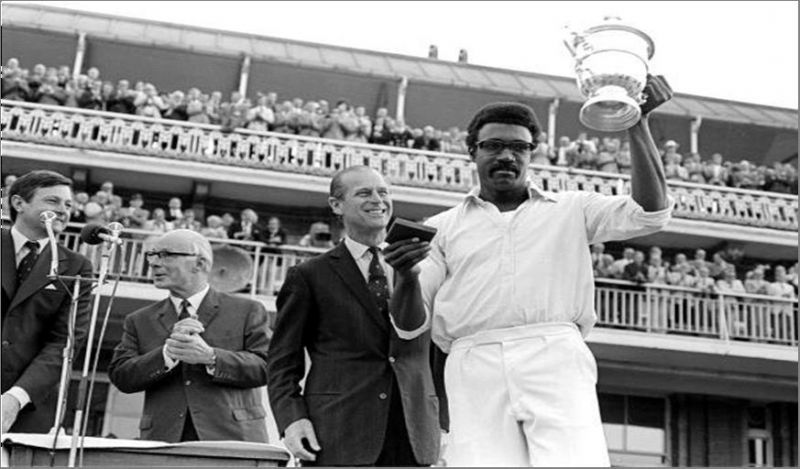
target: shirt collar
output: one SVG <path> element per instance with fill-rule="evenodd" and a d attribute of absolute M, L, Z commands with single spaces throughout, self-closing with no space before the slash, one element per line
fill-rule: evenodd
<path fill-rule="evenodd" d="M 353 257 L 355 259 L 361 259 L 370 247 L 354 240 L 349 236 L 349 235 L 345 235 L 344 240 L 345 246 Z M 379 244 L 378 248 L 381 249 L 386 246 L 386 242 Z"/>
<path fill-rule="evenodd" d="M 541 199 L 547 201 L 556 202 L 557 200 L 552 194 L 542 189 L 536 185 L 528 178 L 526 181 L 526 185 L 531 199 Z M 480 198 L 480 184 L 470 190 L 466 197 L 466 201 L 480 204 L 482 203 L 486 203 L 486 201 Z"/>
<path fill-rule="evenodd" d="M 39 253 L 43 250 L 47 244 L 49 240 L 48 238 L 44 238 L 39 240 L 31 240 L 19 231 L 16 225 L 13 225 L 10 231 L 13 239 L 15 254 L 18 254 L 19 252 L 24 246 L 26 242 L 31 241 L 37 242 L 39 246 Z"/>
<path fill-rule="evenodd" d="M 200 305 L 207 294 L 210 288 L 208 283 L 204 288 L 197 293 L 185 299 L 190 303 L 190 304 L 193 309 L 193 316 L 196 316 Z M 184 299 L 170 294 L 169 298 L 175 307 L 175 311 L 180 312 L 182 303 Z"/>

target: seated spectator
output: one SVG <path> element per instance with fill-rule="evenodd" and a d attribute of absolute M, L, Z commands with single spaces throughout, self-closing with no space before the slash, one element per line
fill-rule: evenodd
<path fill-rule="evenodd" d="M 600 150 L 597 157 L 596 165 L 598 171 L 610 173 L 619 173 L 618 158 L 619 147 L 620 145 L 619 139 L 614 138 L 607 141 Z"/>
<path fill-rule="evenodd" d="M 637 283 L 646 283 L 648 280 L 649 269 L 645 262 L 645 256 L 643 252 L 636 250 L 633 256 L 633 261 L 624 266 L 623 279 L 626 280 Z"/>
<path fill-rule="evenodd" d="M 414 149 L 418 149 L 430 151 L 440 151 L 441 146 L 439 140 L 434 137 L 434 127 L 428 125 L 423 128 L 423 134 L 419 137 L 414 139 L 413 146 Z"/>
<path fill-rule="evenodd" d="M 164 233 L 174 229 L 174 224 L 166 219 L 166 211 L 162 208 L 157 208 L 153 210 L 152 219 L 147 220 L 144 225 L 144 229 L 148 231 Z"/>
<path fill-rule="evenodd" d="M 228 238 L 226 229 L 223 225 L 222 217 L 215 215 L 211 215 L 206 218 L 206 225 L 208 226 L 200 228 L 200 233 L 204 236 L 210 238 L 217 238 L 226 239 Z"/>
<path fill-rule="evenodd" d="M 328 249 L 334 247 L 329 225 L 324 222 L 316 222 L 311 225 L 307 234 L 302 237 L 298 244 L 303 247 L 307 247 L 324 248 Z"/>
<path fill-rule="evenodd" d="M 632 262 L 634 257 L 635 251 L 632 247 L 626 247 L 623 251 L 623 257 L 619 259 L 614 261 L 611 265 L 609 269 L 609 273 L 613 278 L 620 279 L 624 277 L 624 272 L 625 266 Z"/>
<path fill-rule="evenodd" d="M 248 208 L 241 211 L 240 221 L 232 224 L 228 230 L 228 238 L 243 241 L 257 241 L 264 242 L 265 238 L 265 230 L 258 222 L 258 216 L 254 210 Z"/>
<path fill-rule="evenodd" d="M 758 265 L 755 269 L 752 270 L 752 277 L 745 281 L 744 286 L 746 292 L 752 294 L 766 295 L 769 283 L 765 279 L 765 266 Z"/>
<path fill-rule="evenodd" d="M 182 202 L 180 198 L 174 197 L 169 200 L 168 204 L 168 208 L 166 212 L 165 211 L 167 221 L 174 222 L 180 220 L 183 216 L 182 206 Z"/>
<path fill-rule="evenodd" d="M 612 255 L 604 253 L 605 247 L 603 243 L 598 243 L 591 246 L 591 258 L 595 277 L 602 278 L 606 278 L 611 276 L 610 271 L 612 265 L 614 261 Z"/>
<path fill-rule="evenodd" d="M 723 164 L 723 156 L 719 153 L 714 153 L 711 158 L 711 161 L 706 163 L 703 173 L 707 184 L 723 186 L 726 185 L 729 177 L 728 169 Z"/>
<path fill-rule="evenodd" d="M 716 281 L 716 290 L 721 293 L 746 293 L 745 287 L 742 283 L 736 276 L 735 266 L 731 265 L 725 270 L 723 278 Z"/>
<path fill-rule="evenodd" d="M 771 296 L 775 296 L 788 299 L 795 299 L 797 298 L 794 287 L 788 282 L 786 267 L 779 265 L 774 268 L 774 282 L 767 285 L 766 294 Z"/>
<path fill-rule="evenodd" d="M 265 241 L 268 246 L 278 246 L 286 244 L 287 235 L 281 226 L 280 218 L 273 216 L 269 218 L 265 235 Z"/>
<path fill-rule="evenodd" d="M 195 213 L 193 209 L 190 208 L 183 211 L 183 216 L 179 219 L 174 222 L 175 228 L 178 229 L 185 229 L 193 231 L 199 232 L 203 225 L 195 218 Z"/>
<path fill-rule="evenodd" d="M 135 193 L 130 198 L 127 207 L 123 207 L 120 211 L 120 218 L 119 222 L 123 224 L 123 226 L 136 229 L 144 229 L 145 223 L 150 215 L 149 211 L 143 208 L 143 196 L 139 193 Z"/>

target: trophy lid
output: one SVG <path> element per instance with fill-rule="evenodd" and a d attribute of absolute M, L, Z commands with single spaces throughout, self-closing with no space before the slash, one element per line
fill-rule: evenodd
<path fill-rule="evenodd" d="M 641 30 L 630 25 L 623 23 L 620 17 L 614 16 L 606 16 L 603 23 L 599 25 L 591 27 L 585 30 L 585 33 L 592 33 L 610 30 L 624 30 L 640 36 L 645 40 L 647 44 L 648 60 L 651 59 L 654 54 L 654 43 L 650 36 Z"/>

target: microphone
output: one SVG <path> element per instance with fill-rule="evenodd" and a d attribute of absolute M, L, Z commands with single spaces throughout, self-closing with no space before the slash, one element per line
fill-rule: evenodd
<path fill-rule="evenodd" d="M 120 223 L 114 222 L 105 227 L 99 224 L 86 224 L 81 231 L 80 238 L 82 242 L 91 245 L 96 245 L 105 241 L 110 243 L 121 244 L 121 240 L 119 238 L 122 226 Z"/>
<path fill-rule="evenodd" d="M 50 271 L 48 277 L 56 277 L 58 273 L 58 264 L 57 243 L 54 231 L 53 230 L 53 222 L 58 216 L 52 211 L 43 211 L 40 215 L 40 220 L 44 223 L 47 233 L 51 249 L 51 258 Z"/>

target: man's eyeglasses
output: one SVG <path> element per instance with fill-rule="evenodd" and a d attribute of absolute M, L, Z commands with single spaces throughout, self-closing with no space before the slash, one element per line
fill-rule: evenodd
<path fill-rule="evenodd" d="M 179 252 L 166 250 L 162 250 L 158 251 L 151 250 L 144 253 L 145 258 L 149 262 L 151 262 L 157 258 L 162 261 L 169 257 L 184 257 L 197 256 L 197 253 Z"/>
<path fill-rule="evenodd" d="M 489 139 L 478 142 L 476 146 L 480 149 L 492 154 L 498 154 L 507 148 L 515 155 L 521 155 L 532 151 L 538 146 L 534 143 L 518 140 L 507 141 L 499 139 Z"/>

